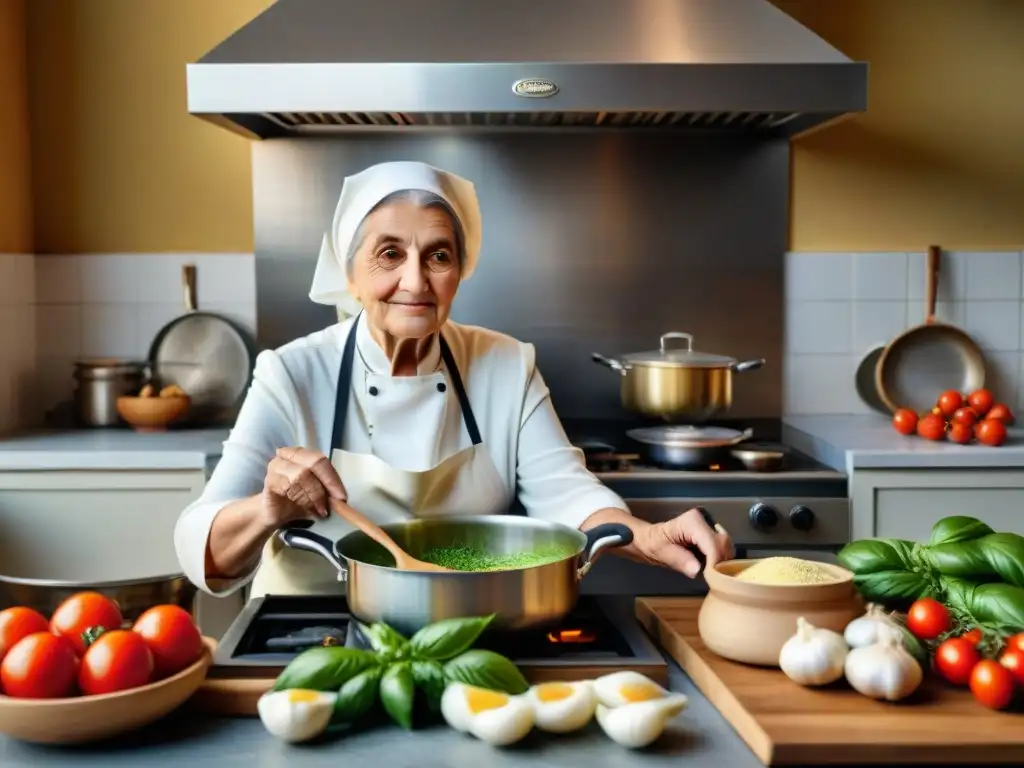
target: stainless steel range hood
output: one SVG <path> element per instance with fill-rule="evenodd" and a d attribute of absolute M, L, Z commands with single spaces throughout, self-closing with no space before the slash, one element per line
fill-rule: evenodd
<path fill-rule="evenodd" d="M 549 130 L 570 127 L 748 131 L 791 136 L 867 107 L 867 64 L 852 61 L 765 0 L 304 0 L 279 0 L 187 69 L 188 111 L 255 138 L 382 129 L 403 130 L 460 126 L 534 127 Z"/>

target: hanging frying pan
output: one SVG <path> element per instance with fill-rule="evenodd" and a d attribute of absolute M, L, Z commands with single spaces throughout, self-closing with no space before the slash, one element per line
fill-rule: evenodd
<path fill-rule="evenodd" d="M 940 247 L 932 246 L 928 248 L 926 271 L 926 317 L 923 324 L 908 329 L 891 341 L 879 357 L 875 372 L 875 380 L 878 394 L 891 413 L 906 407 L 923 414 L 933 408 L 942 391 L 951 390 L 967 393 L 984 386 L 986 375 L 986 362 L 980 349 L 971 337 L 958 327 L 936 320 L 935 315 L 940 269 Z"/>
<path fill-rule="evenodd" d="M 875 379 L 875 373 L 878 361 L 885 348 L 884 344 L 873 348 L 862 358 L 855 372 L 855 385 L 857 393 L 861 400 L 873 410 L 884 415 L 889 413 L 888 409 L 879 394 Z"/>
<path fill-rule="evenodd" d="M 197 310 L 196 297 L 196 269 L 194 265 L 184 265 L 182 273 L 186 313 L 164 326 L 156 336 L 150 348 L 149 359 L 153 374 L 161 386 L 175 384 L 183 389 L 191 398 L 189 422 L 197 425 L 225 424 L 233 421 L 250 384 L 258 350 L 255 340 L 246 330 L 222 315 Z"/>

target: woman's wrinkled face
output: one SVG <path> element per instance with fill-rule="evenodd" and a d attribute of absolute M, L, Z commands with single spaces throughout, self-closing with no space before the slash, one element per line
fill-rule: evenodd
<path fill-rule="evenodd" d="M 412 201 L 396 201 L 380 206 L 364 220 L 362 240 L 352 261 L 349 290 L 362 304 L 369 320 L 375 328 L 398 339 L 423 338 L 438 331 L 448 317 L 460 280 L 455 226 L 448 212 L 437 206 L 422 206 Z"/>

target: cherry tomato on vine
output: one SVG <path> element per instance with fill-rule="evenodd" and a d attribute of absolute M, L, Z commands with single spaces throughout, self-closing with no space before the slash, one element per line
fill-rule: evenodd
<path fill-rule="evenodd" d="M 952 620 L 949 610 L 941 603 L 931 598 L 921 598 L 913 603 L 908 610 L 906 626 L 914 636 L 923 640 L 932 640 L 949 631 L 952 625 Z"/>

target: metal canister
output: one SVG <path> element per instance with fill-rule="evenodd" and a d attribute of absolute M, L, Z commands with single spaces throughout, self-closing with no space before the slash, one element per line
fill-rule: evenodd
<path fill-rule="evenodd" d="M 138 361 L 111 359 L 78 360 L 74 365 L 74 377 L 76 384 L 74 402 L 76 421 L 83 427 L 112 427 L 121 423 L 116 404 L 119 396 L 138 394 L 143 385 L 147 367 L 146 363 Z"/>

